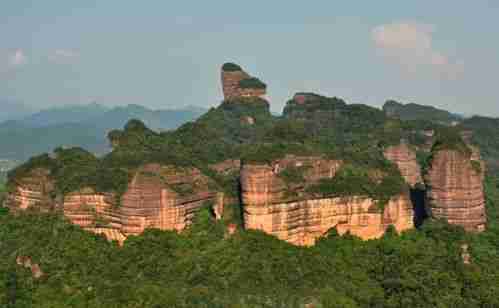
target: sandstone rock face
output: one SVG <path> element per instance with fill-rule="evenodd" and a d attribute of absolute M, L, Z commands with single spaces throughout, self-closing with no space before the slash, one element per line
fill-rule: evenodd
<path fill-rule="evenodd" d="M 270 165 L 256 165 L 246 164 L 241 167 L 241 184 L 243 204 L 267 204 L 278 203 L 284 201 L 291 201 L 303 194 L 303 188 L 300 184 L 290 187 L 296 195 L 289 195 L 287 192 L 287 185 L 282 177 L 278 176 L 282 171 L 291 168 L 303 168 L 303 175 L 307 183 L 312 183 L 324 178 L 332 178 L 342 165 L 342 161 L 330 160 L 326 160 L 319 157 L 303 157 L 287 156 L 284 158 L 274 162 Z"/>
<path fill-rule="evenodd" d="M 62 206 L 64 215 L 73 223 L 86 229 L 90 229 L 98 227 L 107 227 L 117 229 L 121 229 L 121 220 L 119 214 L 116 210 L 115 196 L 111 194 L 101 194 L 95 193 L 91 188 L 87 188 L 80 191 L 71 193 L 65 196 Z"/>
<path fill-rule="evenodd" d="M 229 100 L 235 98 L 244 96 L 245 97 L 262 97 L 266 95 L 266 90 L 258 88 L 242 88 L 239 83 L 243 80 L 251 78 L 252 76 L 242 70 L 232 71 L 224 71 L 222 68 L 221 77 L 222 85 L 224 97 L 225 100 Z"/>
<path fill-rule="evenodd" d="M 468 231 L 474 231 L 479 232 L 484 230 L 486 223 L 485 204 L 483 184 L 485 165 L 480 159 L 477 149 L 473 149 L 471 157 L 456 150 L 441 150 L 433 154 L 433 158 L 428 172 L 425 176 L 425 180 L 427 187 L 427 199 L 432 215 L 437 218 L 446 219 L 449 223 L 459 225 L 463 227 Z"/>
<path fill-rule="evenodd" d="M 391 161 L 397 165 L 399 169 L 401 174 L 405 180 L 411 187 L 415 187 L 416 184 L 423 182 L 421 174 L 421 169 L 417 161 L 415 152 L 409 148 L 408 144 L 402 143 L 396 146 L 391 146 L 385 149 L 384 154 L 385 158 Z"/>
<path fill-rule="evenodd" d="M 15 190 L 7 195 L 5 202 L 5 205 L 13 211 L 23 210 L 31 208 L 47 209 L 54 205 L 54 201 L 50 195 L 54 188 L 54 184 L 49 175 L 49 171 L 44 169 L 35 169 L 26 177 L 20 180 L 15 183 Z"/>
<path fill-rule="evenodd" d="M 164 230 L 176 230 L 180 231 L 190 224 L 195 213 L 207 201 L 216 201 L 216 193 L 208 188 L 209 180 L 198 170 L 193 168 L 181 170 L 173 167 L 162 167 L 158 165 L 150 165 L 137 174 L 129 185 L 129 190 L 123 195 L 121 210 L 122 220 L 122 230 L 125 235 L 140 234 L 147 228 L 156 228 Z"/>
<path fill-rule="evenodd" d="M 232 98 L 241 96 L 241 90 L 239 85 L 240 81 L 245 79 L 250 78 L 250 75 L 243 71 L 222 71 L 221 75 L 224 98 L 227 100 Z"/>
<path fill-rule="evenodd" d="M 308 183 L 317 181 L 322 178 L 333 178 L 341 165 L 341 161 L 322 160 L 318 158 L 306 158 L 288 157 L 271 165 L 243 165 L 241 173 L 242 200 L 243 204 L 245 228 L 250 229 L 260 230 L 296 245 L 313 245 L 318 238 L 327 234 L 330 229 L 336 228 L 340 234 L 349 232 L 364 239 L 370 239 L 382 236 L 388 226 L 392 225 L 399 231 L 413 228 L 413 209 L 407 193 L 391 199 L 382 212 L 378 210 L 375 200 L 359 196 L 355 197 L 327 198 L 317 199 L 305 195 L 301 188 L 296 186 L 292 188 L 294 194 L 289 194 L 288 184 L 278 175 L 284 168 L 289 168 L 290 164 L 301 166 L 311 164 L 304 176 Z"/>
<path fill-rule="evenodd" d="M 377 206 L 374 200 L 361 197 L 329 198 L 281 203 L 266 205 L 244 205 L 245 228 L 250 229 L 260 230 L 296 245 L 313 245 L 317 239 L 327 234 L 330 229 L 336 228 L 339 234 L 344 234 L 348 232 L 361 238 L 367 240 L 381 237 L 388 226 L 393 225 L 398 232 L 413 228 L 413 215 L 411 203 L 407 195 L 401 195 L 389 201 L 382 213 L 377 212 Z"/>
<path fill-rule="evenodd" d="M 196 211 L 208 201 L 212 201 L 216 210 L 223 211 L 224 196 L 210 188 L 211 181 L 195 168 L 180 168 L 151 164 L 142 167 L 136 173 L 129 185 L 119 204 L 115 195 L 104 193 L 97 193 L 89 188 L 67 194 L 61 201 L 57 202 L 49 197 L 49 192 L 53 191 L 53 185 L 47 173 L 38 171 L 28 178 L 22 180 L 14 192 L 8 195 L 7 205 L 14 210 L 22 210 L 32 207 L 38 207 L 43 202 L 47 204 L 46 208 L 60 209 L 71 222 L 89 231 L 100 234 L 104 234 L 109 240 L 116 240 L 121 244 L 128 235 L 138 235 L 148 228 L 157 228 L 163 230 L 175 230 L 180 231 L 190 224 Z M 36 178 L 36 174 L 44 177 Z"/>

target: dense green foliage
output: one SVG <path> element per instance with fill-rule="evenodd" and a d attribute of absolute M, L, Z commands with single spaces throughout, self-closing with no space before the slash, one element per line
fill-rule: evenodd
<path fill-rule="evenodd" d="M 0 208 L 3 203 L 7 190 L 6 189 L 5 183 L 5 179 L 0 179 Z"/>
<path fill-rule="evenodd" d="M 131 105 L 109 109 L 99 105 L 92 104 L 90 105 L 48 109 L 21 120 L 0 123 L 0 139 L 2 143 L 0 150 L 0 158 L 6 158 L 20 160 L 27 160 L 32 156 L 48 152 L 59 146 L 74 147 L 81 147 L 100 155 L 109 152 L 109 144 L 106 138 L 106 133 L 112 129 L 122 127 L 131 119 L 139 119 L 155 130 L 163 130 L 174 129 L 186 122 L 194 120 L 206 110 L 194 108 L 190 108 L 175 110 L 153 110 L 137 105 Z"/>
<path fill-rule="evenodd" d="M 209 165 L 228 159 L 242 158 L 246 163 L 268 163 L 289 154 L 302 156 L 313 155 L 342 160 L 369 173 L 382 173 L 390 183 L 397 183 L 400 179 L 400 174 L 383 156 L 382 151 L 385 146 L 399 143 L 402 137 L 411 140 L 408 133 L 423 125 L 418 122 L 410 125 L 400 121 L 387 119 L 382 111 L 365 105 L 349 105 L 337 98 L 328 98 L 316 95 L 305 94 L 312 98 L 305 104 L 298 104 L 293 101 L 288 102 L 283 118 L 277 118 L 270 115 L 268 102 L 259 98 L 241 98 L 222 103 L 219 107 L 210 110 L 196 121 L 184 125 L 175 131 L 159 133 L 152 130 L 139 120 L 130 120 L 122 130 L 113 130 L 108 133 L 108 137 L 113 147 L 113 151 L 102 158 L 97 159 L 89 153 L 83 153 L 81 149 L 64 150 L 51 158 L 47 155 L 36 158 L 14 171 L 12 178 L 19 177 L 36 167 L 44 167 L 52 171 L 58 192 L 63 194 L 88 186 L 98 191 L 111 191 L 120 194 L 125 190 L 128 179 L 138 167 L 146 163 L 160 163 L 166 165 L 195 166 L 216 180 L 220 187 L 234 187 L 233 180 L 227 181 L 209 172 Z M 371 180 L 369 187 L 370 195 L 379 190 Z M 284 171 L 283 177 L 294 181 L 303 180 L 303 177 L 286 177 L 286 173 L 292 171 Z M 395 189 L 387 189 L 386 192 L 396 193 Z M 384 200 L 390 196 L 386 195 L 380 198 Z M 252 122 L 245 121 L 250 117 Z"/>
<path fill-rule="evenodd" d="M 240 230 L 230 238 L 226 233 L 225 223 L 241 224 L 241 207 L 228 205 L 221 222 L 215 222 L 207 208 L 197 214 L 195 223 L 183 233 L 148 230 L 139 236 L 129 238 L 123 247 L 107 242 L 103 237 L 87 233 L 56 215 L 28 211 L 20 215 L 12 215 L 0 207 L 0 307 L 300 307 L 310 303 L 330 307 L 499 307 L 499 179 L 488 175 L 486 183 L 488 230 L 480 235 L 465 234 L 463 230 L 438 221 L 426 221 L 421 229 L 409 231 L 396 238 L 390 230 L 383 239 L 364 242 L 349 235 L 339 237 L 333 230 L 313 248 L 296 247 L 260 232 Z M 427 121 L 405 121 L 389 118 L 380 110 L 364 105 L 348 105 L 340 99 L 313 95 L 312 101 L 300 105 L 294 100 L 288 102 L 282 118 L 271 116 L 267 102 L 257 98 L 243 98 L 223 103 L 193 122 L 185 124 L 175 131 L 158 133 L 137 120 L 130 120 L 123 129 L 109 132 L 114 151 L 99 159 L 81 148 L 57 148 L 52 156 L 46 154 L 33 158 L 9 173 L 10 181 L 23 177 L 36 168 L 45 168 L 51 172 L 58 193 L 62 194 L 87 186 L 103 191 L 123 192 L 132 173 L 145 163 L 155 162 L 169 165 L 197 167 L 216 181 L 219 188 L 237 200 L 239 190 L 238 173 L 218 174 L 208 168 L 211 164 L 234 158 L 254 163 L 268 163 L 287 154 L 314 155 L 343 160 L 345 164 L 333 179 L 324 180 L 307 188 L 308 193 L 326 196 L 368 195 L 382 204 L 406 187 L 397 168 L 383 157 L 383 148 L 405 139 L 412 145 L 424 144 L 421 129 L 436 129 L 438 141 L 433 150 L 447 148 L 469 151 L 453 129 L 446 129 Z M 29 256 L 46 273 L 40 280 L 33 279 L 29 270 L 16 265 L 16 256 Z M 289 186 L 303 182 L 306 168 L 290 168 L 279 174 Z M 463 265 L 460 246 L 468 243 L 472 259 L 472 265 Z M 427 164 L 431 157 L 418 151 L 418 161 Z M 172 187 L 182 194 L 189 194 L 191 187 Z M 242 120 L 251 116 L 254 125 Z"/>
<path fill-rule="evenodd" d="M 268 86 L 259 79 L 255 77 L 251 77 L 251 78 L 244 79 L 239 82 L 239 86 L 243 89 L 266 89 L 267 87 Z"/>
<path fill-rule="evenodd" d="M 460 121 L 462 117 L 444 110 L 439 109 L 432 106 L 421 105 L 412 103 L 406 104 L 402 104 L 393 100 L 389 100 L 384 104 L 383 109 L 386 114 L 392 117 L 395 117 L 405 121 L 410 120 L 424 120 L 447 125 Z"/>
<path fill-rule="evenodd" d="M 405 183 L 402 177 L 395 171 L 391 174 L 384 176 L 379 183 L 369 173 L 365 168 L 360 167 L 349 164 L 345 164 L 332 179 L 322 179 L 317 184 L 309 186 L 307 192 L 324 197 L 360 196 L 366 196 L 378 201 L 382 208 L 389 200 L 393 196 L 401 192 L 405 188 Z"/>
<path fill-rule="evenodd" d="M 240 66 L 234 63 L 229 62 L 224 64 L 223 63 L 222 69 L 223 71 L 228 72 L 240 71 L 243 69 Z"/>
<path fill-rule="evenodd" d="M 499 175 L 499 119 L 476 116 L 465 120 L 460 126 L 464 129 L 469 129 L 473 131 L 472 141 L 479 147 L 483 158 L 484 158 L 487 163 L 488 171 Z"/>
<path fill-rule="evenodd" d="M 471 154 L 471 150 L 465 143 L 460 136 L 458 131 L 448 128 L 446 129 L 440 129 L 437 133 L 436 140 L 432 148 L 432 152 L 436 152 L 442 150 L 454 150 L 459 152 L 469 157 Z"/>
<path fill-rule="evenodd" d="M 208 112 L 195 122 L 185 124 L 176 131 L 159 133 L 147 128 L 143 122 L 133 119 L 126 124 L 123 130 L 113 130 L 107 135 L 114 146 L 113 151 L 102 158 L 97 158 L 92 154 L 80 148 L 57 149 L 52 157 L 46 154 L 35 157 L 12 171 L 9 175 L 10 179 L 18 179 L 28 175 L 31 170 L 42 168 L 49 170 L 55 181 L 57 192 L 63 194 L 86 187 L 91 187 L 100 192 L 114 192 L 120 195 L 126 188 L 129 178 L 137 168 L 146 163 L 160 163 L 165 165 L 186 166 L 194 166 L 205 171 L 209 164 L 219 162 L 231 157 L 239 157 L 246 145 L 261 140 L 272 125 L 273 121 L 268 109 L 268 102 L 257 98 L 245 98 L 238 101 L 232 101 Z M 246 125 L 240 120 L 244 116 L 249 116 L 253 118 L 257 125 Z"/>
<path fill-rule="evenodd" d="M 311 248 L 296 247 L 259 232 L 239 230 L 233 237 L 224 239 L 224 226 L 214 221 L 207 211 L 201 212 L 193 226 L 182 234 L 148 229 L 142 236 L 129 238 L 122 249 L 99 236 L 87 233 L 66 222 L 59 216 L 29 212 L 16 217 L 6 213 L 0 214 L 0 306 L 5 307 L 259 307 L 301 307 L 308 303 L 321 304 L 326 307 L 499 307 L 499 227 L 499 192 L 496 180 L 490 179 L 487 184 L 488 193 L 489 231 L 479 235 L 466 235 L 463 230 L 440 222 L 427 222 L 421 230 L 412 230 L 397 238 L 389 232 L 383 239 L 365 242 L 350 236 L 339 237 L 333 233 Z M 31 257 L 34 263 L 38 263 L 45 274 L 40 280 L 34 280 L 28 270 L 15 265 L 15 259 L 18 255 Z M 464 265 L 460 256 L 462 243 L 469 243 L 473 264 Z"/>
<path fill-rule="evenodd" d="M 90 153 L 80 148 L 68 148 L 70 149 L 56 148 L 53 156 L 45 154 L 31 158 L 28 162 L 12 170 L 9 175 L 12 184 L 14 179 L 21 179 L 29 174 L 34 168 L 42 168 L 49 171 L 51 177 L 55 182 L 56 193 L 63 195 L 83 188 L 89 187 L 94 189 L 99 192 L 114 192 L 120 195 L 125 192 L 128 182 L 128 174 L 125 169 L 105 165 L 106 161 L 100 160 Z"/>

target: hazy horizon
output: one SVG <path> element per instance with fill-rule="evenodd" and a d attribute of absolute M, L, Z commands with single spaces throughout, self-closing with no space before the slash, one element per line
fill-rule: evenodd
<path fill-rule="evenodd" d="M 156 1 L 147 3 L 110 1 L 88 1 L 78 4 L 61 1 L 46 3 L 19 0 L 2 5 L 0 35 L 4 38 L 0 43 L 0 99 L 14 99 L 39 109 L 54 106 L 85 104 L 95 102 L 108 106 L 135 104 L 155 109 L 181 108 L 190 105 L 207 108 L 221 103 L 220 66 L 225 62 L 235 62 L 267 83 L 271 109 L 280 113 L 284 104 L 295 92 L 310 91 L 343 98 L 350 103 L 362 103 L 379 107 L 388 99 L 433 106 L 457 113 L 499 117 L 497 80 L 499 43 L 494 38 L 499 35 L 499 3 L 483 0 L 470 3 L 458 3 L 446 0 L 436 3 L 426 0 L 410 3 L 391 1 L 376 3 L 353 1 L 346 3 L 286 3 L 255 1 L 248 3 L 221 0 L 215 3 L 181 2 L 175 4 Z"/>

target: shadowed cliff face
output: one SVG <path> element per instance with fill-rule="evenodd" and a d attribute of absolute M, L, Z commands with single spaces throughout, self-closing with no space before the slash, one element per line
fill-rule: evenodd
<path fill-rule="evenodd" d="M 414 224 L 417 228 L 422 225 L 424 221 L 428 216 L 425 205 L 425 192 L 423 183 L 421 172 L 421 168 L 417 161 L 416 154 L 406 143 L 402 143 L 395 146 L 391 146 L 385 149 L 384 154 L 385 158 L 396 164 L 402 176 L 410 187 L 410 201 L 411 199 L 414 215 Z"/>
<path fill-rule="evenodd" d="M 433 157 L 428 171 L 425 176 L 425 180 L 427 187 L 427 201 L 433 217 L 445 219 L 450 223 L 462 226 L 468 231 L 484 231 L 486 222 L 485 205 L 483 186 L 485 164 L 481 161 L 478 151 L 474 148 L 471 156 L 458 150 L 446 149 L 433 152 Z"/>
<path fill-rule="evenodd" d="M 308 185 L 324 178 L 333 178 L 341 165 L 341 161 L 325 160 L 314 158 L 298 158 L 294 157 L 275 162 L 271 165 L 243 165 L 241 172 L 241 186 L 245 228 L 260 230 L 296 245 L 313 245 L 318 238 L 327 234 L 330 229 L 335 228 L 341 234 L 349 232 L 364 239 L 369 239 L 381 237 L 388 226 L 393 225 L 399 232 L 413 227 L 413 212 L 411 203 L 407 193 L 392 198 L 384 208 L 380 210 L 375 200 L 362 196 L 357 196 L 326 198 L 320 198 L 307 195 L 302 186 L 286 183 L 279 174 L 291 166 L 301 166 L 312 163 L 303 175 Z"/>
<path fill-rule="evenodd" d="M 399 169 L 402 176 L 409 185 L 414 188 L 416 184 L 423 182 L 421 174 L 421 169 L 417 161 L 415 152 L 409 148 L 407 144 L 403 143 L 396 146 L 391 146 L 385 149 L 384 154 L 385 158 L 391 161 L 396 164 Z"/>

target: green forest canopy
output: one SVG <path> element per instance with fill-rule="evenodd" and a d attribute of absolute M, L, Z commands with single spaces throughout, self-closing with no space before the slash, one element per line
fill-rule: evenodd
<path fill-rule="evenodd" d="M 404 189 L 403 181 L 396 167 L 383 157 L 383 147 L 398 144 L 402 138 L 415 145 L 422 145 L 425 141 L 420 135 L 422 130 L 430 128 L 437 130 L 439 136 L 436 148 L 445 146 L 467 149 L 458 135 L 458 129 L 446 127 L 422 121 L 405 121 L 389 118 L 380 110 L 369 106 L 356 104 L 349 105 L 340 99 L 306 93 L 308 100 L 306 104 L 299 104 L 292 100 L 287 105 L 281 118 L 270 115 L 268 102 L 259 98 L 240 98 L 211 109 L 197 120 L 183 125 L 175 131 L 158 133 L 148 128 L 140 120 L 130 120 L 122 130 L 113 130 L 108 135 L 114 150 L 101 159 L 80 148 L 57 148 L 52 156 L 46 154 L 32 158 L 25 164 L 13 170 L 9 175 L 9 179 L 21 178 L 37 167 L 49 169 L 56 184 L 56 193 L 65 194 L 89 186 L 100 192 L 115 192 L 118 197 L 123 194 L 132 175 L 142 164 L 151 163 L 198 168 L 217 182 L 220 188 L 228 187 L 226 178 L 216 176 L 208 170 L 210 165 L 229 159 L 241 159 L 248 163 L 269 163 L 288 154 L 301 155 L 317 155 L 345 161 L 349 167 L 348 172 L 340 172 L 338 178 L 333 181 L 324 181 L 307 191 L 322 195 L 351 195 L 363 192 L 368 196 L 384 201 Z M 386 175 L 382 182 L 377 184 L 360 174 L 378 170 Z M 251 126 L 241 120 L 250 116 L 256 122 Z"/>
<path fill-rule="evenodd" d="M 499 300 L 499 179 L 489 175 L 486 179 L 488 230 L 481 234 L 466 234 L 461 228 L 438 221 L 427 221 L 420 230 L 411 230 L 396 238 L 390 229 L 382 239 L 364 242 L 349 235 L 338 237 L 334 231 L 312 248 L 296 247 L 261 232 L 239 230 L 235 236 L 226 237 L 224 222 L 215 222 L 207 210 L 201 211 L 192 226 L 182 234 L 149 229 L 141 235 L 129 237 L 122 249 L 100 236 L 85 232 L 56 215 L 28 212 L 14 216 L 0 209 L 0 307 L 231 307 L 292 307 L 312 303 L 335 307 L 498 307 Z M 284 117 L 272 117 L 265 101 L 253 98 L 223 104 L 212 109 L 197 121 L 183 125 L 176 131 L 159 133 L 152 131 L 139 121 L 130 121 L 123 130 L 114 131 L 110 136 L 115 146 L 112 152 L 100 159 L 80 148 L 56 149 L 53 155 L 35 157 L 9 174 L 10 179 L 21 177 L 37 166 L 51 170 L 60 193 L 65 193 L 83 185 L 90 185 L 104 191 L 119 191 L 126 187 L 129 174 L 145 162 L 195 166 L 217 179 L 221 186 L 234 189 L 232 180 L 227 182 L 206 170 L 208 165 L 230 158 L 238 158 L 255 163 L 265 163 L 288 153 L 319 154 L 347 162 L 338 177 L 310 188 L 311 193 L 324 194 L 351 193 L 369 193 L 383 197 L 395 193 L 392 188 L 400 188 L 400 173 L 382 155 L 383 148 L 404 138 L 418 145 L 423 141 L 411 132 L 429 128 L 435 129 L 440 140 L 439 146 L 460 148 L 462 144 L 453 134 L 430 122 L 389 119 L 377 109 L 363 105 L 347 105 L 336 99 L 321 98 L 309 107 L 288 103 Z M 28 270 L 15 265 L 15 256 L 30 256 L 46 275 L 36 282 Z M 383 170 L 387 175 L 382 186 L 373 186 L 366 175 L 369 169 Z M 471 265 L 463 265 L 460 246 L 467 243 L 473 260 Z M 255 119 L 255 125 L 247 125 L 240 120 L 245 115 Z"/>
<path fill-rule="evenodd" d="M 421 230 L 410 230 L 397 237 L 390 231 L 380 240 L 363 241 L 350 235 L 339 237 L 333 232 L 313 247 L 297 247 L 260 232 L 239 230 L 234 236 L 226 237 L 223 223 L 215 222 L 208 211 L 200 212 L 192 226 L 181 234 L 168 231 L 148 230 L 141 235 L 130 237 L 122 248 L 100 236 L 85 232 L 56 215 L 28 212 L 15 216 L 4 212 L 0 214 L 0 306 L 5 307 L 267 307 L 302 307 L 306 304 L 320 304 L 326 307 L 499 307 L 499 215 L 499 180 L 490 178 L 486 182 L 489 225 L 487 232 L 478 235 L 465 233 L 463 229 L 438 221 L 426 222 Z M 31 257 L 33 263 L 39 264 L 45 276 L 38 280 L 33 279 L 29 270 L 15 265 L 15 258 L 19 255 Z M 472 257 L 472 265 L 463 264 L 461 246 L 466 242 Z"/>

